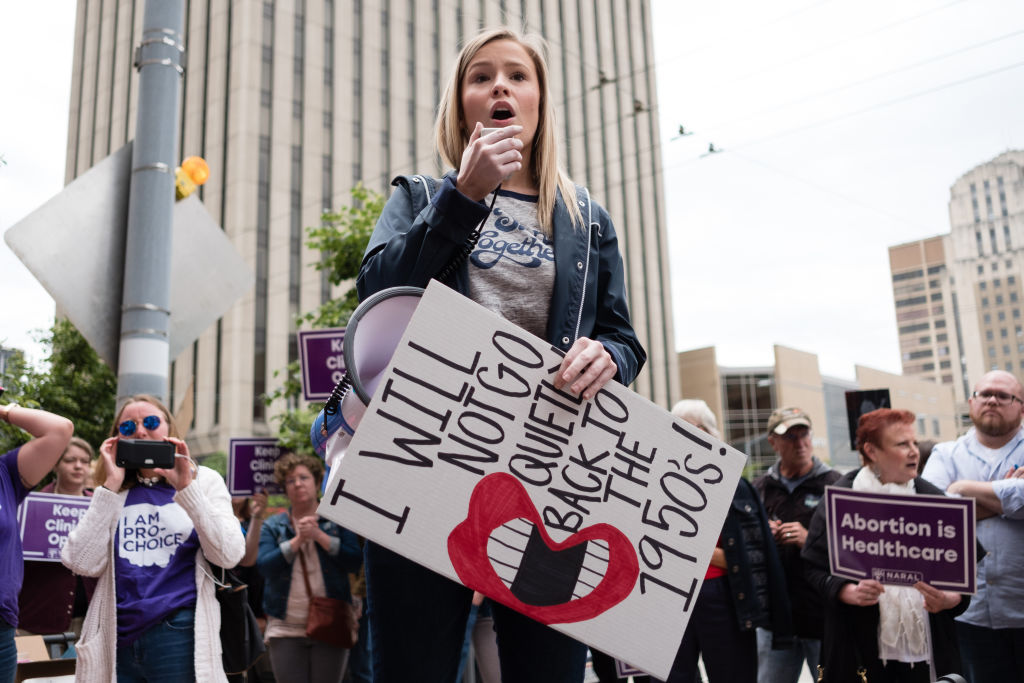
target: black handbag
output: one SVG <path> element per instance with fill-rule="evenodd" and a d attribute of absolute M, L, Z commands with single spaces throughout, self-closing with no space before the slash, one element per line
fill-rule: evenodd
<path fill-rule="evenodd" d="M 248 585 L 231 571 L 215 565 L 211 565 L 215 587 L 215 594 L 221 610 L 221 623 L 220 636 L 222 648 L 222 662 L 226 674 L 240 674 L 252 667 L 265 651 L 262 632 L 248 599 Z"/>

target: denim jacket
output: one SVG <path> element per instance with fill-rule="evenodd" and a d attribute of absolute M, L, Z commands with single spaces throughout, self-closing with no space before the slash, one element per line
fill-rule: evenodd
<path fill-rule="evenodd" d="M 721 546 L 725 554 L 728 580 L 738 626 L 741 631 L 749 631 L 756 627 L 768 629 L 773 633 L 773 648 L 789 647 L 793 641 L 793 628 L 785 577 L 765 512 L 755 489 L 747 480 L 741 477 L 721 532 Z"/>
<path fill-rule="evenodd" d="M 547 341 L 565 353 L 580 335 L 600 341 L 610 354 L 617 368 L 616 380 L 627 385 L 635 379 L 647 357 L 631 325 L 625 292 L 623 264 L 612 222 L 606 211 L 591 200 L 584 188 L 579 188 L 578 199 L 586 225 L 574 227 L 560 193 L 554 207 L 555 279 L 548 317 Z M 423 176 L 399 176 L 391 183 L 398 188 L 389 199 L 370 238 L 357 281 L 358 294 L 361 300 L 382 289 L 404 285 L 422 287 L 459 254 L 472 231 L 488 214 L 487 206 L 466 197 L 456 190 L 454 173 L 449 173 L 441 181 Z M 469 290 L 469 267 L 464 263 L 456 271 L 451 286 L 465 296 Z"/>
<path fill-rule="evenodd" d="M 284 619 L 291 583 L 293 564 L 297 559 L 288 542 L 297 535 L 291 524 L 289 512 L 283 512 L 268 518 L 262 526 L 257 563 L 258 569 L 265 578 L 263 604 L 265 613 L 280 619 Z M 348 572 L 357 572 L 361 565 L 362 555 L 356 534 L 322 517 L 318 521 L 318 527 L 332 537 L 329 551 L 324 550 L 319 544 L 314 544 L 318 554 L 327 596 L 351 602 Z"/>

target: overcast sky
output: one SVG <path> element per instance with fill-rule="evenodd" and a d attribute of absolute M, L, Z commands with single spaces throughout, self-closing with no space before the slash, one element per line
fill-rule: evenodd
<path fill-rule="evenodd" d="M 652 3 L 677 349 L 716 345 L 721 365 L 769 365 L 774 343 L 818 353 L 823 373 L 852 379 L 855 363 L 899 373 L 900 364 L 886 250 L 889 245 L 947 232 L 949 187 L 962 173 L 1008 149 L 1024 147 L 1024 3 L 1019 0 L 703 0 L 656 0 Z M 0 232 L 62 189 L 75 8 L 73 0 L 49 0 L 6 4 L 0 30 L 0 155 Z M 33 349 L 30 332 L 51 325 L 54 303 L 6 246 L 0 243 L 0 344 Z M 681 125 L 694 134 L 673 140 Z M 722 152 L 705 156 L 710 142 Z"/>

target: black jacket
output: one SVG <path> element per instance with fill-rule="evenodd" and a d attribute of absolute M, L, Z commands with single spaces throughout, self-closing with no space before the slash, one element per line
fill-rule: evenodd
<path fill-rule="evenodd" d="M 878 656 L 877 636 L 879 620 L 879 609 L 877 605 L 860 607 L 845 604 L 839 600 L 838 595 L 843 586 L 853 581 L 831 575 L 829 568 L 825 511 L 823 506 L 814 515 L 803 554 L 808 579 L 825 601 L 825 632 L 822 645 L 821 664 L 824 668 L 824 677 L 820 680 L 830 683 L 858 683 L 862 679 L 855 673 L 860 666 L 867 668 L 867 681 L 880 680 L 882 663 Z M 961 673 L 960 655 L 953 619 L 966 610 L 970 602 L 970 595 L 963 595 L 959 604 L 951 609 L 929 615 L 933 654 L 937 674 Z M 916 494 L 942 495 L 945 493 L 918 476 L 914 481 Z M 850 488 L 859 468 L 843 476 L 834 486 Z"/>
<path fill-rule="evenodd" d="M 784 574 L 766 516 L 755 489 L 746 479 L 740 479 L 721 533 L 721 546 L 725 554 L 728 580 L 738 626 L 741 631 L 748 631 L 756 627 L 765 628 L 773 632 L 773 644 L 780 647 L 792 644 L 792 621 Z"/>
<path fill-rule="evenodd" d="M 769 518 L 789 522 L 796 521 L 809 528 L 812 517 L 824 495 L 825 487 L 837 481 L 841 475 L 814 457 L 814 464 L 810 475 L 790 493 L 782 483 L 777 462 L 764 474 L 753 481 Z M 804 575 L 804 566 L 800 556 L 800 548 L 794 545 L 777 546 L 785 575 L 792 613 L 793 628 L 796 636 L 809 639 L 821 639 L 823 635 L 823 603 L 819 594 L 810 585 Z"/>

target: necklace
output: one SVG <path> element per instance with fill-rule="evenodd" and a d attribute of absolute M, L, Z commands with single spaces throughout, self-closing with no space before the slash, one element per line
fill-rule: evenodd
<path fill-rule="evenodd" d="M 157 476 L 149 477 L 142 476 L 141 474 L 137 474 L 137 480 L 143 485 L 148 487 L 152 487 L 156 484 L 162 481 L 162 477 L 158 475 Z"/>

